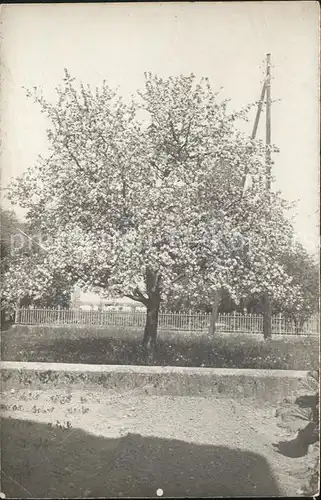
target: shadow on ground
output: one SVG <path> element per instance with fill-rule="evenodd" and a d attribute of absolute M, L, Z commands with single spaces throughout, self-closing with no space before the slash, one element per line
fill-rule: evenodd
<path fill-rule="evenodd" d="M 2 453 L 2 490 L 8 498 L 28 498 L 33 497 L 44 498 L 119 497 L 156 497 L 156 490 L 162 487 L 165 497 L 194 497 L 243 496 L 247 497 L 260 496 L 276 496 L 280 494 L 267 462 L 262 456 L 250 452 L 218 446 L 198 445 L 176 440 L 166 439 L 129 434 L 125 437 L 112 439 L 94 436 L 77 429 L 65 429 L 53 428 L 48 425 L 35 422 L 3 418 L 1 423 Z"/>

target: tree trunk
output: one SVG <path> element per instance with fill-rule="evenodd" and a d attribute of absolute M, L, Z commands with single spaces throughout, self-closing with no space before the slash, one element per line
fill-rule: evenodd
<path fill-rule="evenodd" d="M 156 345 L 158 321 L 161 299 L 161 275 L 147 267 L 145 277 L 145 284 L 147 295 L 143 294 L 137 285 L 132 294 L 126 294 L 127 297 L 135 301 L 142 303 L 147 309 L 146 320 L 143 339 L 143 346 L 149 349 L 155 349 Z"/>
<path fill-rule="evenodd" d="M 305 323 L 305 318 L 301 316 L 294 318 L 295 330 L 295 334 L 298 335 L 300 334 L 303 329 L 304 321 Z"/>
<path fill-rule="evenodd" d="M 272 338 L 272 306 L 270 298 L 267 293 L 264 296 L 264 307 L 263 328 L 263 333 L 264 339 L 267 339 Z"/>
<path fill-rule="evenodd" d="M 143 340 L 143 346 L 149 349 L 154 350 L 156 346 L 158 319 L 159 312 L 161 299 L 160 296 L 160 283 L 161 277 L 157 273 L 150 269 L 147 269 L 146 272 L 145 281 L 148 298 L 145 304 L 147 308 L 147 312 L 146 321 Z"/>
<path fill-rule="evenodd" d="M 155 349 L 156 345 L 157 334 L 158 318 L 160 303 L 159 297 L 151 296 L 148 302 L 147 309 L 146 321 L 143 340 L 143 346 L 151 350 Z"/>
<path fill-rule="evenodd" d="M 209 334 L 213 336 L 215 335 L 216 329 L 216 325 L 218 313 L 218 309 L 220 304 L 220 298 L 221 300 L 220 291 L 218 290 L 214 293 L 213 298 L 212 309 L 209 330 Z"/>

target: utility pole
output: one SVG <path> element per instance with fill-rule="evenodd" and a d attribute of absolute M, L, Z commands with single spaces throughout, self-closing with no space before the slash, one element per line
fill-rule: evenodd
<path fill-rule="evenodd" d="M 266 189 L 269 194 L 271 187 L 271 153 L 270 149 L 271 145 L 271 69 L 270 54 L 267 54 L 267 58 L 266 63 L 267 61 L 266 72 Z"/>
<path fill-rule="evenodd" d="M 271 169 L 272 165 L 271 158 L 271 55 L 268 53 L 266 57 L 266 124 L 266 190 L 269 202 L 270 204 L 271 180 Z M 272 334 L 272 311 L 271 300 L 267 292 L 265 292 L 264 297 L 264 307 L 263 330 L 264 339 L 271 338 Z"/>
<path fill-rule="evenodd" d="M 257 111 L 255 119 L 251 136 L 251 140 L 254 140 L 256 137 L 258 127 L 261 114 L 264 101 L 264 99 L 266 92 L 266 79 L 264 79 L 264 80 L 260 97 L 258 104 Z M 246 169 L 243 176 L 242 185 L 242 190 L 244 194 L 245 185 L 247 176 L 247 171 Z"/>
<path fill-rule="evenodd" d="M 260 117 L 262 111 L 263 103 L 266 91 L 266 80 L 264 80 L 260 98 L 258 105 L 256 116 L 254 124 L 252 133 L 251 138 L 253 141 L 256 137 L 256 135 Z"/>

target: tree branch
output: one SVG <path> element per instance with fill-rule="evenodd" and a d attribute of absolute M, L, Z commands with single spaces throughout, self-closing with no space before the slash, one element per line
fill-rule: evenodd
<path fill-rule="evenodd" d="M 186 275 L 184 271 L 183 273 L 179 274 L 175 279 L 173 279 L 172 283 L 174 284 L 179 281 L 183 278 L 187 276 Z"/>
<path fill-rule="evenodd" d="M 68 144 L 66 141 L 65 146 L 71 158 L 76 164 L 79 170 L 89 177 L 89 179 L 93 181 L 95 184 L 97 181 L 97 180 L 93 174 L 89 171 L 88 170 L 86 171 L 80 164 L 78 160 L 74 154 L 70 149 Z M 87 158 L 86 160 L 88 161 Z"/>
<path fill-rule="evenodd" d="M 134 294 L 126 294 L 125 296 L 135 301 L 139 302 L 143 304 L 147 307 L 148 303 L 148 298 L 145 297 L 139 289 L 137 286 L 135 290 L 134 289 Z"/>
<path fill-rule="evenodd" d="M 169 116 L 170 120 L 169 122 L 172 134 L 175 141 L 179 144 L 179 139 L 176 134 L 173 124 L 170 114 Z"/>
<path fill-rule="evenodd" d="M 187 129 L 187 131 L 184 143 L 179 149 L 179 153 L 181 153 L 182 150 L 187 146 L 190 133 L 191 126 L 192 122 L 192 118 L 189 122 Z"/>

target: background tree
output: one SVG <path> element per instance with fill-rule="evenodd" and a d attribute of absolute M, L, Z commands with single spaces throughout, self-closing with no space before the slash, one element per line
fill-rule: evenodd
<path fill-rule="evenodd" d="M 319 268 L 313 257 L 305 249 L 302 244 L 294 241 L 291 251 L 287 251 L 282 257 L 282 263 L 288 275 L 292 278 L 292 282 L 297 288 L 299 292 L 294 300 L 287 302 L 275 300 L 273 304 L 273 310 L 275 314 L 281 314 L 285 317 L 295 321 L 298 327 L 312 315 L 318 313 L 319 309 Z M 224 313 L 230 313 L 234 311 L 241 312 L 245 309 L 249 313 L 257 313 L 262 314 L 264 310 L 264 302 L 262 298 L 258 293 L 242 297 L 239 303 L 235 302 L 227 291 L 223 289 L 221 295 L 221 300 L 219 308 L 219 312 Z M 174 298 L 173 294 L 169 294 L 164 308 L 171 311 L 190 310 L 206 312 L 210 312 L 210 306 L 207 301 L 200 301 L 193 304 L 191 297 L 186 297 L 185 300 L 181 297 Z"/>
<path fill-rule="evenodd" d="M 319 269 L 317 264 L 313 258 L 305 249 L 302 244 L 296 242 L 291 253 L 285 254 L 283 264 L 286 271 L 292 278 L 294 286 L 297 286 L 300 292 L 294 302 L 289 305 L 276 302 L 274 306 L 276 312 L 280 312 L 295 322 L 297 332 L 301 329 L 303 324 L 310 316 L 319 312 Z"/>
<path fill-rule="evenodd" d="M 288 275 L 292 277 L 292 282 L 297 288 L 299 292 L 294 300 L 289 303 L 281 301 L 274 300 L 273 305 L 273 309 L 276 314 L 280 313 L 285 317 L 295 321 L 298 330 L 311 315 L 319 313 L 319 268 L 313 257 L 305 249 L 301 243 L 294 241 L 290 251 L 287 251 L 282 257 L 282 264 Z M 248 312 L 263 313 L 264 304 L 261 297 L 255 295 L 246 297 L 245 304 Z"/>
<path fill-rule="evenodd" d="M 66 308 L 69 304 L 71 296 L 71 291 L 63 277 L 56 272 L 53 272 L 52 280 L 48 283 L 46 289 L 44 278 L 40 276 L 41 280 L 39 284 L 34 280 L 35 274 L 34 270 L 39 266 L 43 266 L 44 253 L 46 253 L 37 242 L 38 235 L 30 236 L 31 232 L 27 223 L 20 221 L 14 212 L 9 210 L 1 210 L 1 319 L 3 325 L 8 317 L 12 317 L 18 302 L 21 307 L 25 306 L 54 307 L 58 305 Z"/>
<path fill-rule="evenodd" d="M 1 251 L 1 283 L 3 284 L 5 276 L 8 271 L 10 263 L 12 240 L 13 235 L 16 233 L 19 223 L 15 214 L 13 211 L 6 210 L 0 209 L 1 231 L 0 249 Z M 6 302 L 3 292 L 1 294 L 1 326 L 3 327 L 6 322 L 9 318 L 12 311 Z"/>
<path fill-rule="evenodd" d="M 48 278 L 43 287 L 52 281 L 54 271 L 64 276 L 69 284 L 77 282 L 83 288 L 99 288 L 111 293 L 125 295 L 145 305 L 147 310 L 144 345 L 155 345 L 160 304 L 170 292 L 175 297 L 189 297 L 194 301 L 204 300 L 211 305 L 223 288 L 237 301 L 243 294 L 267 291 L 275 298 L 289 299 L 297 292 L 278 257 L 288 248 L 292 235 L 292 229 L 284 214 L 285 204 L 278 194 L 274 194 L 269 205 L 263 185 L 265 147 L 258 141 L 249 142 L 237 129 L 235 120 L 245 118 L 248 108 L 238 113 L 228 112 L 228 101 L 220 101 L 206 79 L 196 80 L 194 75 L 164 79 L 150 74 L 145 74 L 145 86 L 131 103 L 125 104 L 104 82 L 101 88 L 92 89 L 76 83 L 66 70 L 63 85 L 57 89 L 57 102 L 49 104 L 37 90 L 31 94 L 52 123 L 47 135 L 51 145 L 49 154 L 12 185 L 10 197 L 26 209 L 31 228 L 42 232 L 51 249 L 34 268 L 30 280 L 42 286 L 44 273 Z M 250 175 L 253 184 L 243 193 L 244 175 Z"/>

